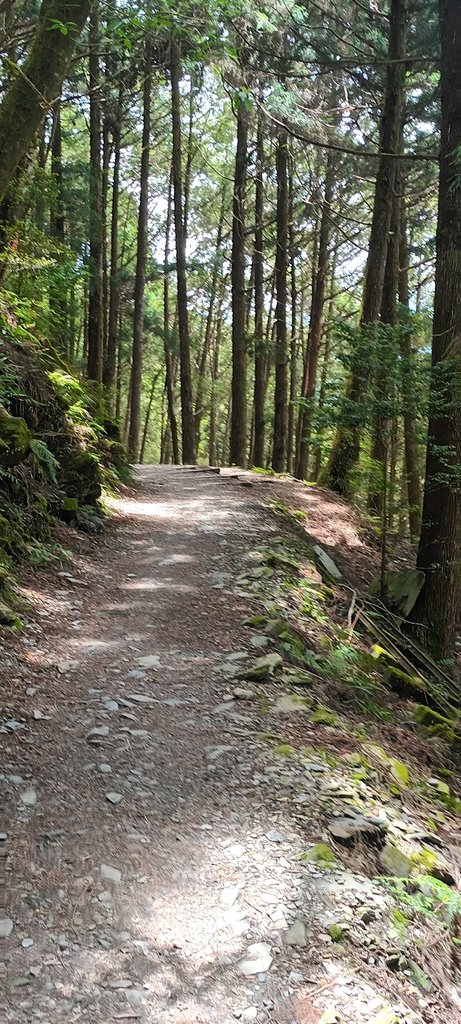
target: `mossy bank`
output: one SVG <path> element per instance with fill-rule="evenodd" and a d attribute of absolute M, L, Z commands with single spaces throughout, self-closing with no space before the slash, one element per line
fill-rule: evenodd
<path fill-rule="evenodd" d="M 100 499 L 104 488 L 114 487 L 118 481 L 129 482 L 129 468 L 116 423 L 108 417 L 100 393 L 69 370 L 65 363 L 58 360 L 55 352 L 49 353 L 31 341 L 19 341 L 0 324 L 0 587 L 4 623 L 13 624 L 17 616 L 8 614 L 7 582 L 13 566 L 20 560 L 39 561 L 38 551 L 53 553 L 53 531 L 58 520 L 88 531 L 99 531 L 103 526 L 104 509 Z"/>

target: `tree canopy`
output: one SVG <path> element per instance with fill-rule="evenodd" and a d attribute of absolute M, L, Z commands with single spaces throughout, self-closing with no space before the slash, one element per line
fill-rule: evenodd
<path fill-rule="evenodd" d="M 419 545 L 418 565 L 427 575 L 419 600 L 419 639 L 442 658 L 452 657 L 461 603 L 459 476 L 459 258 L 461 95 L 458 85 L 461 52 L 460 17 L 456 0 L 315 0 L 209 1 L 204 4 L 76 2 L 14 0 L 4 8 L 0 86 L 1 313 L 6 328 L 34 335 L 73 371 L 90 381 L 134 461 L 239 463 L 322 483 L 361 507 L 382 541 L 384 567 L 397 544 Z"/>

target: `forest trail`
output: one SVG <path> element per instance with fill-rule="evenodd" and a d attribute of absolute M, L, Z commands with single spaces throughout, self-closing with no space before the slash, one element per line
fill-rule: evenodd
<path fill-rule="evenodd" d="M 332 922 L 347 921 L 357 908 L 378 914 L 386 899 L 377 883 L 353 871 L 325 872 L 299 859 L 306 846 L 323 838 L 318 821 L 309 811 L 310 788 L 327 770 L 324 762 L 301 767 L 307 794 L 293 799 L 291 767 L 264 742 L 262 733 L 285 731 L 291 712 L 258 702 L 244 686 L 236 698 L 232 669 L 248 654 L 268 653 L 273 644 L 243 623 L 259 604 L 244 596 L 237 582 L 249 550 L 276 537 L 281 528 L 266 498 L 282 494 L 286 485 L 197 471 L 164 467 L 138 469 L 138 489 L 114 502 L 115 515 L 106 535 L 96 539 L 74 535 L 72 559 L 62 571 L 33 575 L 23 586 L 36 605 L 22 636 L 3 650 L 10 667 L 6 699 L 10 723 L 6 740 L 7 852 L 15 887 L 7 885 L 7 913 L 12 923 L 7 964 L 9 1020 L 15 1024 L 138 1020 L 145 1024 L 228 1024 L 234 1019 L 282 1024 L 312 1024 L 335 1020 L 357 1024 L 398 1019 L 380 1016 L 390 1000 L 401 1009 L 400 1021 L 434 1020 L 421 1015 L 426 998 L 401 999 L 403 983 L 379 968 L 373 955 L 339 951 L 328 933 Z M 370 554 L 354 531 L 351 514 L 338 502 L 335 528 L 343 555 L 349 545 L 360 572 L 370 571 Z M 334 515 L 321 491 L 304 488 L 314 529 L 333 530 Z"/>

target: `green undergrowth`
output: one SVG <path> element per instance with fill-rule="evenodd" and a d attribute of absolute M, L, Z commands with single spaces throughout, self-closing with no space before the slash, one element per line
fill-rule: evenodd
<path fill-rule="evenodd" d="M 247 626 L 262 633 L 281 655 L 275 664 L 269 655 L 259 661 L 257 679 L 278 684 L 283 693 L 292 693 L 297 703 L 301 697 L 304 703 L 297 720 L 305 713 L 305 729 L 322 730 L 322 737 L 330 736 L 334 748 L 334 736 L 339 732 L 349 737 L 357 749 L 344 757 L 348 763 L 347 782 L 356 787 L 380 787 L 385 800 L 400 799 L 407 790 L 428 807 L 428 829 L 436 831 L 444 810 L 458 816 L 461 811 L 461 801 L 450 785 L 451 768 L 436 770 L 438 778 L 427 780 L 422 772 L 415 776 L 406 759 L 387 747 L 381 732 L 395 721 L 395 700 L 389 680 L 387 661 L 376 656 L 376 649 L 369 637 L 350 629 L 343 593 L 333 591 L 328 572 L 322 577 L 318 562 L 312 556 L 309 538 L 296 533 L 271 539 L 271 544 L 247 553 L 247 566 L 238 579 L 239 593 L 259 600 L 262 609 L 247 620 Z M 414 733 L 448 743 L 453 739 L 455 722 L 422 705 L 408 704 L 406 699 L 401 703 L 403 719 L 408 722 L 409 751 Z M 273 746 L 278 757 L 290 757 L 301 752 L 282 736 Z M 270 711 L 267 695 L 264 699 L 264 715 Z M 248 679 L 253 678 L 250 665 L 245 671 Z"/>
<path fill-rule="evenodd" d="M 392 913 L 395 920 L 404 931 L 410 922 L 418 917 L 422 919 L 434 919 L 444 926 L 450 926 L 454 918 L 461 913 L 461 895 L 444 882 L 423 871 L 414 877 L 403 879 L 382 879 L 382 886 L 395 898 L 396 906 Z"/>
<path fill-rule="evenodd" d="M 343 711 L 382 723 L 392 721 L 391 693 L 397 692 L 404 700 L 418 701 L 413 710 L 413 720 L 423 734 L 430 738 L 440 739 L 450 746 L 454 756 L 461 753 L 458 713 L 448 705 L 444 715 L 423 703 L 424 698 L 423 681 L 418 677 L 400 669 L 393 658 L 371 637 L 351 629 L 347 619 L 347 608 L 336 595 L 329 565 L 331 561 L 328 555 L 312 543 L 293 511 L 280 501 L 273 504 L 275 517 L 291 527 L 288 535 L 272 538 L 270 545 L 248 553 L 246 569 L 237 580 L 242 596 L 260 599 L 265 610 L 249 619 L 249 624 L 274 639 L 284 658 L 284 664 L 278 673 L 281 682 L 293 685 L 311 686 L 322 681 L 330 685 L 330 699 L 339 702 Z M 332 719 L 321 722 L 322 710 L 317 711 L 317 724 L 333 724 Z"/>
<path fill-rule="evenodd" d="M 389 658 L 378 656 L 374 635 L 351 628 L 347 587 L 335 586 L 327 567 L 315 555 L 303 530 L 291 516 L 288 536 L 272 537 L 269 544 L 249 553 L 238 583 L 239 591 L 260 604 L 246 624 L 267 642 L 264 659 L 249 659 L 249 666 L 240 671 L 251 677 L 252 667 L 259 662 L 257 698 L 268 729 L 256 737 L 266 747 L 270 769 L 283 787 L 284 801 L 292 802 L 295 816 L 306 824 L 306 845 L 299 854 L 300 871 L 325 874 L 328 885 L 335 886 L 341 875 L 356 875 L 366 890 L 366 879 L 382 890 L 383 898 L 376 911 L 369 903 L 358 909 L 354 926 L 340 920 L 326 925 L 336 956 L 347 956 L 355 924 L 383 969 L 401 974 L 423 994 L 432 986 L 423 952 L 423 937 L 456 955 L 461 944 L 461 897 L 457 889 L 457 869 L 450 832 L 458 833 L 461 810 L 452 746 L 457 724 L 457 713 L 444 715 L 411 698 L 414 692 L 396 695 Z M 368 838 L 366 831 L 348 842 L 349 821 L 383 822 L 379 840 Z M 287 527 L 288 517 L 277 508 L 276 515 Z M 337 831 L 338 822 L 345 822 L 346 834 Z M 381 1018 L 387 1023 L 396 1018 L 392 1015 Z"/>
<path fill-rule="evenodd" d="M 271 502 L 272 509 L 281 517 L 286 519 L 290 523 L 299 525 L 301 523 L 306 522 L 308 517 L 306 511 L 301 509 L 294 509 L 289 507 L 282 500 L 275 500 Z"/>
<path fill-rule="evenodd" d="M 36 342 L 4 305 L 0 302 L 0 603 L 5 609 L 2 623 L 7 624 L 7 609 L 12 607 L 11 572 L 20 560 L 35 567 L 65 558 L 67 549 L 56 542 L 55 525 L 58 520 L 88 532 L 100 532 L 106 512 L 102 501 L 103 491 L 113 489 L 119 481 L 129 482 L 129 466 L 116 424 L 107 415 L 98 389 L 71 372 L 57 353 Z"/>
<path fill-rule="evenodd" d="M 290 538 L 273 538 L 271 545 L 248 553 L 246 569 L 237 579 L 240 595 L 261 599 L 265 611 L 250 617 L 246 623 L 275 640 L 285 662 L 278 672 L 279 680 L 292 686 L 312 687 L 314 680 L 330 683 L 332 697 L 335 692 L 345 709 L 383 721 L 390 719 L 391 714 L 385 703 L 385 681 L 382 667 L 368 650 L 336 620 L 336 601 L 329 579 L 323 579 L 312 556 L 310 543 L 305 536 Z M 320 701 L 313 718 L 317 724 L 333 725 L 336 721 L 334 712 Z"/>

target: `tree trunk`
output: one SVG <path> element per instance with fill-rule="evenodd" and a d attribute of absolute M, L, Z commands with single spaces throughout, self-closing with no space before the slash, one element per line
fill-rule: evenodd
<path fill-rule="evenodd" d="M 417 410 L 417 396 L 414 379 L 413 368 L 412 340 L 410 330 L 404 330 L 401 336 L 400 345 L 402 369 L 402 390 L 404 409 L 403 420 L 405 463 L 408 503 L 408 515 L 411 540 L 415 543 L 419 538 L 421 523 L 422 495 L 416 430 Z M 402 175 L 401 214 L 400 218 L 399 299 L 401 306 L 409 310 L 409 295 L 408 272 L 409 257 L 408 248 L 404 180 Z"/>
<path fill-rule="evenodd" d="M 148 434 L 150 419 L 155 393 L 156 385 L 162 371 L 158 370 L 152 377 L 151 385 L 148 402 L 146 410 L 144 425 L 139 458 L 140 465 L 144 462 L 144 457 Z"/>
<path fill-rule="evenodd" d="M 230 456 L 230 437 L 232 413 L 232 398 L 229 396 L 223 435 L 222 439 L 221 456 L 221 465 L 226 465 L 231 462 Z"/>
<path fill-rule="evenodd" d="M 293 164 L 291 160 L 289 178 L 289 223 L 288 227 L 289 239 L 290 266 L 291 304 L 290 360 L 290 392 L 288 410 L 287 449 L 287 458 L 286 467 L 288 473 L 292 473 L 294 460 L 295 408 L 297 389 L 297 363 L 298 359 L 297 302 L 296 258 L 294 228 L 293 193 L 294 189 L 293 182 Z"/>
<path fill-rule="evenodd" d="M 426 574 L 425 582 L 412 615 L 413 622 L 417 620 L 419 637 L 434 657 L 444 659 L 452 657 L 461 611 L 461 488 L 460 473 L 461 427 L 461 186 L 458 155 L 461 147 L 461 7 L 458 0 L 440 0 L 441 33 L 441 147 L 432 357 L 431 391 L 426 472 L 422 524 L 417 564 Z"/>
<path fill-rule="evenodd" d="M 382 552 L 387 564 L 387 533 L 393 533 L 396 508 L 397 474 L 397 466 L 399 454 L 399 424 L 397 416 L 393 416 L 389 421 L 388 428 L 389 438 L 385 458 L 385 472 L 383 484 L 384 497 L 381 514 L 382 530 Z M 388 482 L 386 478 L 388 462 Z"/>
<path fill-rule="evenodd" d="M 81 325 L 81 319 L 77 330 L 78 311 L 77 308 L 75 278 L 71 283 L 70 287 L 69 304 L 68 337 L 68 358 L 71 365 L 78 357 L 78 353 Z"/>
<path fill-rule="evenodd" d="M 245 326 L 245 197 L 248 138 L 248 113 L 243 102 L 239 101 L 237 112 L 237 131 L 233 203 L 232 236 L 232 273 L 231 277 L 232 297 L 232 367 L 230 445 L 229 459 L 230 463 L 244 467 L 246 463 L 247 437 L 246 385 L 247 369 L 247 348 Z"/>
<path fill-rule="evenodd" d="M 184 176 L 183 203 L 183 211 L 184 233 L 187 241 L 189 216 L 190 195 L 192 176 L 192 165 L 194 153 L 194 148 L 193 144 L 194 136 L 193 132 L 194 126 L 195 91 L 194 70 L 192 70 L 189 97 L 189 116 L 186 157 Z"/>
<path fill-rule="evenodd" d="M 123 438 L 124 443 L 127 447 L 128 443 L 128 437 L 130 421 L 131 397 L 131 385 L 132 381 L 131 366 L 130 371 L 126 399 L 126 404 L 124 421 Z"/>
<path fill-rule="evenodd" d="M 321 209 L 323 202 L 320 187 L 319 185 L 313 190 L 312 201 L 314 209 L 314 214 L 312 230 L 312 253 L 310 261 L 310 270 L 311 284 L 310 299 L 311 313 L 312 311 L 312 301 L 315 289 L 315 284 L 318 265 L 319 238 L 320 234 L 321 214 Z M 300 392 L 302 397 L 307 387 L 309 362 L 310 338 L 310 323 L 309 325 L 306 341 L 302 348 L 302 360 L 303 366 L 301 386 Z M 298 411 L 296 439 L 295 468 L 299 461 L 299 455 L 301 443 L 301 432 L 303 425 L 301 406 Z M 321 168 L 317 165 L 316 171 L 317 181 L 319 178 Z"/>
<path fill-rule="evenodd" d="M 90 380 L 101 381 L 103 365 L 102 300 L 102 216 L 101 193 L 102 180 L 101 169 L 101 117 L 99 71 L 99 59 L 100 37 L 97 8 L 93 7 L 90 20 L 89 76 L 90 88 L 90 181 L 89 284 L 88 319 L 88 350 L 87 373 Z"/>
<path fill-rule="evenodd" d="M 47 137 L 48 123 L 48 116 L 46 113 L 40 127 L 37 144 L 37 165 L 40 170 L 44 170 L 46 166 L 48 151 Z M 35 201 L 35 221 L 39 230 L 43 232 L 46 230 L 45 223 L 45 196 L 42 190 L 37 190 L 38 192 Z M 5 222 L 3 213 L 4 201 L 0 205 L 2 209 L 0 216 L 0 225 L 2 229 Z M 14 180 L 7 191 L 6 197 L 7 201 L 11 193 L 14 193 Z M 21 166 L 21 161 L 14 176 L 17 177 L 17 172 Z M 3 243 L 0 247 L 3 250 Z"/>
<path fill-rule="evenodd" d="M 222 308 L 224 297 L 225 284 L 223 280 L 221 292 L 219 300 L 215 334 L 211 356 L 210 365 L 211 380 L 210 403 L 209 453 L 209 465 L 214 466 L 217 464 L 217 447 L 218 419 L 216 389 L 219 369 L 219 360 L 220 344 L 222 325 Z"/>
<path fill-rule="evenodd" d="M 128 447 L 131 460 L 137 463 L 139 452 L 141 410 L 142 376 L 144 323 L 145 289 L 148 232 L 148 202 L 150 146 L 151 100 L 152 76 L 152 51 L 151 40 L 147 38 L 146 43 L 143 94 L 143 115 L 142 148 L 140 176 L 140 192 L 138 218 L 137 249 L 134 296 L 132 360 L 131 379 L 131 403 Z"/>
<path fill-rule="evenodd" d="M 88 294 L 89 292 L 88 279 L 85 279 L 83 286 L 83 331 L 82 360 L 84 365 L 86 366 L 88 353 Z"/>
<path fill-rule="evenodd" d="M 200 441 L 200 435 L 201 421 L 203 413 L 204 387 L 206 369 L 210 347 L 213 323 L 213 316 L 219 275 L 222 274 L 222 256 L 221 252 L 223 231 L 227 197 L 225 186 L 222 191 L 221 204 L 217 232 L 215 257 L 213 266 L 204 340 L 198 370 L 195 411 L 196 448 L 198 452 Z"/>
<path fill-rule="evenodd" d="M 178 316 L 180 376 L 182 438 L 182 463 L 196 463 L 196 447 L 193 400 L 191 358 L 191 339 L 188 326 L 187 291 L 185 248 L 185 233 L 183 216 L 180 94 L 179 88 L 181 72 L 180 53 L 178 44 L 174 39 L 171 43 L 171 95 L 173 174 L 174 222 L 176 247 L 177 308 Z"/>
<path fill-rule="evenodd" d="M 322 367 L 319 392 L 318 401 L 318 410 L 321 412 L 324 408 L 326 396 L 326 391 L 330 361 L 331 351 L 331 342 L 332 338 L 331 331 L 326 331 L 325 340 Z M 320 475 L 322 454 L 321 446 L 318 441 L 315 448 L 315 453 L 313 461 L 312 476 L 313 481 L 317 481 Z"/>
<path fill-rule="evenodd" d="M 371 458 L 373 462 L 373 480 L 376 486 L 371 486 L 367 501 L 368 511 L 379 518 L 382 524 L 383 519 L 386 485 L 385 476 L 388 470 L 389 424 L 389 417 L 386 408 L 392 400 L 394 389 L 394 381 L 389 377 L 393 374 L 394 338 L 390 336 L 383 336 L 378 355 L 378 370 L 375 391 L 375 408 L 373 422 L 371 448 Z M 401 198 L 400 193 L 400 172 L 396 173 L 395 190 L 383 288 L 381 310 L 381 322 L 394 328 L 397 322 L 397 299 L 399 275 L 399 251 Z"/>
<path fill-rule="evenodd" d="M 52 202 L 50 220 L 50 233 L 59 243 L 64 244 L 65 240 L 65 218 L 63 188 L 62 145 L 61 114 L 61 103 L 59 99 L 54 106 L 51 145 L 51 170 L 55 195 Z"/>
<path fill-rule="evenodd" d="M 380 134 L 380 157 L 377 171 L 369 246 L 364 282 L 361 323 L 364 329 L 378 321 L 381 308 L 395 185 L 396 159 L 392 154 L 398 154 L 405 82 L 405 69 L 407 14 L 407 0 L 391 0 L 388 57 L 384 103 Z M 366 421 L 366 398 L 369 374 L 363 342 L 373 343 L 372 334 L 364 330 L 362 342 L 358 347 L 347 390 L 344 412 L 337 430 L 324 482 L 342 496 L 349 496 L 349 476 L 359 458 L 362 431 Z"/>
<path fill-rule="evenodd" d="M 111 230 L 108 327 L 107 348 L 103 379 L 108 393 L 109 407 L 113 406 L 117 356 L 117 334 L 119 314 L 120 296 L 118 238 L 118 227 L 120 184 L 121 134 L 123 92 L 121 86 L 119 91 L 115 123 L 113 127 L 113 142 L 114 158 L 112 188 Z"/>
<path fill-rule="evenodd" d="M 176 466 L 180 462 L 177 423 L 174 399 L 174 380 L 170 344 L 170 305 L 169 272 L 170 238 L 172 206 L 172 183 L 173 173 L 171 169 L 168 193 L 167 213 L 165 231 L 164 271 L 163 290 L 163 320 L 164 342 L 165 374 L 165 386 L 173 461 Z"/>
<path fill-rule="evenodd" d="M 172 155 L 174 211 L 176 250 L 178 319 L 180 355 L 180 378 L 182 425 L 182 453 L 183 463 L 195 463 L 196 458 L 192 387 L 186 265 L 186 238 L 183 214 L 182 152 L 180 95 L 181 61 L 179 46 L 174 38 L 171 43 L 171 65 L 170 69 L 172 113 Z"/>
<path fill-rule="evenodd" d="M 338 246 L 336 244 L 333 250 L 331 262 L 330 291 L 329 307 L 327 321 L 327 325 L 324 334 L 324 347 L 317 408 L 318 412 L 321 413 L 325 405 L 332 341 L 332 329 L 331 325 L 334 309 L 334 297 Z M 312 472 L 312 480 L 317 481 L 320 475 L 322 451 L 319 437 L 317 437 Z"/>
<path fill-rule="evenodd" d="M 122 393 L 123 373 L 123 358 L 122 335 L 122 314 L 120 309 L 119 313 L 118 328 L 117 353 L 116 375 L 115 386 L 115 416 L 117 424 L 120 426 L 121 420 Z"/>
<path fill-rule="evenodd" d="M 108 124 L 103 118 L 102 133 L 102 166 L 101 189 L 101 268 L 102 290 L 102 316 L 101 320 L 102 342 L 102 354 L 103 364 L 102 373 L 104 381 L 104 369 L 107 362 L 108 348 L 108 319 L 109 297 L 108 238 L 108 206 L 109 184 L 109 168 L 111 156 L 111 148 Z"/>
<path fill-rule="evenodd" d="M 287 280 L 288 258 L 288 151 L 286 130 L 282 130 L 278 139 L 276 155 L 277 195 L 277 209 L 276 213 L 277 231 L 275 272 L 276 278 L 276 308 L 275 315 L 276 329 L 275 352 L 275 381 L 272 465 L 275 472 L 284 472 L 286 467 L 288 411 L 288 371 L 287 332 Z"/>
<path fill-rule="evenodd" d="M 263 228 L 264 206 L 264 127 L 261 114 L 257 126 L 256 151 L 255 194 L 254 268 L 254 428 L 252 458 L 253 466 L 262 467 L 264 462 L 266 377 L 266 357 L 263 330 L 264 300 L 264 241 Z"/>
<path fill-rule="evenodd" d="M 216 398 L 216 388 L 217 368 L 215 374 L 215 365 L 217 362 L 217 349 L 216 340 L 213 346 L 212 357 L 211 379 L 210 400 L 210 414 L 209 437 L 209 448 L 208 461 L 210 466 L 216 466 L 217 462 L 217 421 Z"/>
<path fill-rule="evenodd" d="M 51 105 L 59 93 L 78 38 L 88 17 L 90 9 L 90 0 L 43 0 L 38 24 L 28 57 L 8 88 L 0 108 L 0 202 L 4 196 L 20 162 L 26 155 L 43 119 L 46 107 Z M 60 31 L 59 24 L 67 26 L 67 32 Z"/>
<path fill-rule="evenodd" d="M 60 101 L 56 102 L 54 109 L 51 144 L 51 171 L 54 188 L 54 194 L 50 214 L 50 233 L 59 245 L 65 245 L 65 216 L 63 186 L 62 148 L 61 115 L 61 108 Z M 64 282 L 61 280 L 57 279 L 51 281 L 49 298 L 51 321 L 50 325 L 55 345 L 58 350 L 65 358 L 68 354 L 68 302 Z M 59 262 L 59 251 L 55 259 Z"/>
<path fill-rule="evenodd" d="M 295 476 L 302 480 L 307 477 L 313 412 L 313 406 L 317 382 L 318 363 L 321 340 L 325 297 L 325 290 L 329 259 L 329 245 L 331 233 L 331 209 L 335 170 L 334 156 L 330 153 L 327 159 L 323 202 L 317 251 L 317 266 L 313 285 L 305 376 L 303 381 L 302 400 L 299 416 L 300 421 L 298 430 L 299 442 Z"/>

